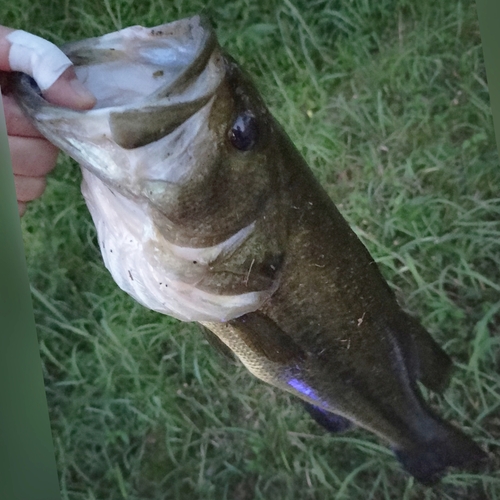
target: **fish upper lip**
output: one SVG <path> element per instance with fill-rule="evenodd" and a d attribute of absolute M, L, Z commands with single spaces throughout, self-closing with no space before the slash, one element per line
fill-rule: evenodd
<path fill-rule="evenodd" d="M 195 55 L 192 61 L 170 85 L 163 89 L 159 89 L 155 94 L 158 98 L 165 97 L 170 97 L 181 92 L 191 83 L 192 79 L 200 75 L 203 70 L 206 66 L 217 44 L 217 40 L 215 32 L 207 19 L 203 17 L 197 16 L 199 20 L 198 25 L 203 31 L 203 41 Z M 197 18 L 191 18 L 192 21 Z"/>
<path fill-rule="evenodd" d="M 154 75 L 168 71 L 172 66 L 179 65 L 179 60 L 189 51 L 183 49 L 187 46 L 194 46 L 196 50 L 189 56 L 190 61 L 182 65 L 180 71 L 174 75 L 172 80 L 160 85 L 152 92 L 145 94 L 140 98 L 136 99 L 136 103 L 130 102 L 120 106 L 99 106 L 99 99 L 95 110 L 101 107 L 129 109 L 142 106 L 145 101 L 167 104 L 170 100 L 177 101 L 182 97 L 182 93 L 193 83 L 206 67 L 217 45 L 217 40 L 215 32 L 207 19 L 198 15 L 191 18 L 181 20 L 151 28 L 146 28 L 135 26 L 104 36 L 113 40 L 113 34 L 117 37 L 128 30 L 133 36 L 137 32 L 138 44 L 147 37 L 144 48 L 138 48 L 136 54 L 144 65 L 149 65 Z M 76 50 L 72 50 L 73 44 L 68 45 L 65 51 L 70 59 L 77 58 L 86 48 L 85 41 L 80 45 L 76 44 Z M 80 65 L 76 62 L 75 69 L 78 73 Z M 109 52 L 106 47 L 102 47 L 102 52 Z M 138 87 L 143 85 L 142 77 Z M 174 61 L 167 62 L 170 57 Z M 166 45 L 161 46 L 164 40 Z M 88 44 L 92 44 L 89 39 Z"/>

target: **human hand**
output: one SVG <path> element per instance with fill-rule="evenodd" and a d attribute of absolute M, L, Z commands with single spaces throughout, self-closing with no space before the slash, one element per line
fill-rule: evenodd
<path fill-rule="evenodd" d="M 41 196 L 46 186 L 46 176 L 55 166 L 59 150 L 41 135 L 24 115 L 12 96 L 3 94 L 2 82 L 9 71 L 23 71 L 31 75 L 40 87 L 45 98 L 53 104 L 83 110 L 92 108 L 96 102 L 94 96 L 77 80 L 75 72 L 70 62 L 57 47 L 44 40 L 28 34 L 18 37 L 20 32 L 0 25 L 0 86 L 2 86 L 2 97 L 13 169 L 19 212 L 21 217 L 26 209 L 26 203 Z"/>

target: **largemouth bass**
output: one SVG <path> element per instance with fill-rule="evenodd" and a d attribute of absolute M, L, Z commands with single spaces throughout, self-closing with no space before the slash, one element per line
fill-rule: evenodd
<path fill-rule="evenodd" d="M 452 362 L 418 321 L 403 311 L 370 255 L 334 205 L 279 124 L 272 117 L 249 78 L 221 48 L 211 27 L 197 16 L 152 28 L 134 27 L 62 47 L 74 64 L 78 77 L 97 98 L 97 106 L 89 111 L 74 111 L 49 104 L 29 76 L 18 74 L 13 88 L 22 107 L 42 133 L 81 164 L 83 175 L 82 191 L 96 227 L 103 260 L 119 287 L 146 307 L 185 321 L 197 321 L 207 329 L 212 342 L 233 353 L 256 377 L 301 399 L 315 420 L 331 431 L 343 431 L 355 424 L 385 439 L 408 472 L 423 483 L 433 483 L 450 467 L 468 468 L 485 461 L 486 455 L 469 437 L 431 411 L 417 387 L 419 381 L 432 391 L 441 392 L 448 383 Z"/>

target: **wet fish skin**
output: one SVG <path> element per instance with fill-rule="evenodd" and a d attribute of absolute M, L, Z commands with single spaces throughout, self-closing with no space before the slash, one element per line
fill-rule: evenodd
<path fill-rule="evenodd" d="M 285 198 L 287 238 L 279 288 L 258 311 L 224 323 L 203 323 L 230 347 L 253 374 L 271 384 L 292 393 L 311 404 L 338 415 L 373 432 L 389 442 L 406 469 L 422 483 L 433 484 L 448 466 L 463 466 L 484 461 L 486 455 L 472 440 L 434 414 L 423 400 L 417 386 L 417 380 L 438 393 L 445 388 L 449 380 L 452 362 L 422 326 L 400 308 L 393 293 L 368 252 L 333 204 L 287 136 L 278 125 L 274 124 L 273 148 L 275 165 L 282 167 L 280 188 Z"/>
<path fill-rule="evenodd" d="M 233 59 L 212 42 L 211 51 L 199 51 L 214 67 L 214 91 L 187 101 L 182 109 L 164 101 L 165 91 L 161 89 L 145 105 L 110 111 L 110 134 L 98 150 L 93 136 L 83 137 L 81 123 L 97 119 L 90 113 L 69 114 L 36 100 L 21 80 L 17 84 L 19 100 L 44 134 L 82 163 L 87 184 L 86 199 L 97 227 L 105 263 L 121 287 L 137 299 L 136 283 L 130 284 L 123 264 L 113 263 L 107 243 L 114 226 L 126 223 L 118 216 L 137 211 L 137 220 L 146 223 L 156 235 L 147 240 L 144 232 L 137 235 L 137 256 L 147 263 L 202 292 L 205 297 L 236 297 L 256 293 L 244 309 L 219 307 L 185 312 L 182 308 L 169 313 L 181 319 L 194 319 L 211 331 L 256 377 L 295 395 L 317 409 L 334 415 L 329 419 L 344 429 L 350 422 L 371 431 L 389 443 L 408 472 L 427 485 L 436 481 L 449 466 L 466 467 L 485 461 L 486 455 L 471 439 L 430 410 L 419 392 L 417 381 L 440 393 L 448 383 L 452 362 L 420 324 L 401 309 L 373 259 L 336 208 L 280 125 L 270 114 L 253 84 Z M 194 167 L 186 162 L 189 180 L 167 183 L 151 176 L 154 168 L 146 158 L 136 169 L 119 165 L 135 152 L 170 151 L 182 142 L 181 134 L 198 118 L 205 121 L 192 141 Z M 239 233 L 243 235 L 207 262 L 169 255 L 189 246 L 191 255 L 222 244 Z M 101 198 L 112 195 L 123 200 L 123 211 L 112 205 L 118 215 L 111 219 Z M 199 67 L 182 81 L 177 95 L 182 95 L 201 71 Z M 141 304 L 164 312 L 143 293 Z M 85 50 L 82 64 L 100 56 Z M 141 281 L 143 268 L 133 269 L 134 282 Z M 58 125 L 62 119 L 71 125 L 63 132 Z M 75 58 L 86 45 L 84 40 L 75 49 Z M 72 142 L 64 137 L 74 130 Z M 242 123 L 242 129 L 235 132 L 235 123 Z"/>

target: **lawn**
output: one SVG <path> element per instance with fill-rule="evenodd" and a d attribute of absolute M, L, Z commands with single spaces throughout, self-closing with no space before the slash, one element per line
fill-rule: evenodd
<path fill-rule="evenodd" d="M 386 445 L 362 429 L 339 436 L 328 434 L 311 421 L 294 399 L 253 378 L 240 364 L 228 361 L 212 349 L 196 327 L 144 309 L 117 288 L 102 263 L 93 226 L 79 190 L 81 175 L 75 163 L 62 154 L 44 197 L 31 205 L 22 223 L 62 494 L 64 500 L 258 499 L 419 500 L 500 500 L 500 171 L 494 135 L 475 4 L 468 0 L 281 0 L 143 0 L 2 0 L 0 23 L 30 31 L 58 43 L 99 35 L 134 24 L 149 26 L 203 12 L 212 19 L 222 43 L 255 80 L 271 110 L 280 121 L 334 201 L 375 258 L 403 306 L 416 315 L 456 362 L 454 377 L 444 396 L 427 395 L 433 406 L 493 454 L 491 468 L 478 474 L 452 473 L 434 488 L 423 488 L 405 474 Z"/>

